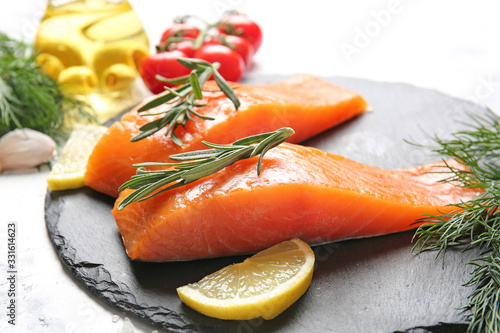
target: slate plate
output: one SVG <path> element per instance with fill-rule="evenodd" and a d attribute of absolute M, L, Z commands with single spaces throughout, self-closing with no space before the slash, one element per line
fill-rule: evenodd
<path fill-rule="evenodd" d="M 413 231 L 367 239 L 346 241 L 314 247 L 317 263 L 311 287 L 301 299 L 274 320 L 224 321 L 210 318 L 197 313 L 181 303 L 175 291 L 176 287 L 199 280 L 204 276 L 232 263 L 245 259 L 241 256 L 172 263 L 148 263 L 131 261 L 127 257 L 118 231 L 110 212 L 114 200 L 87 188 L 77 190 L 61 192 L 48 192 L 46 198 L 46 221 L 49 234 L 62 261 L 72 275 L 99 298 L 128 313 L 144 319 L 170 332 L 322 332 L 463 332 L 466 328 L 462 311 L 456 310 L 464 305 L 470 290 L 462 285 L 468 278 L 469 268 L 464 265 L 479 254 L 474 250 L 463 253 L 457 250 L 449 251 L 444 262 L 435 258 L 435 252 L 416 256 L 410 253 Z M 367 164 L 387 168 L 402 168 L 434 161 L 438 159 L 426 150 L 407 143 L 404 139 L 430 144 L 430 134 L 437 134 L 444 138 L 462 127 L 457 120 L 468 120 L 467 113 L 485 113 L 485 108 L 432 91 L 404 84 L 375 82 L 361 79 L 333 77 L 330 81 L 359 92 L 367 99 L 374 110 L 303 143 Z M 259 83 L 282 79 L 277 77 L 255 79 Z"/>

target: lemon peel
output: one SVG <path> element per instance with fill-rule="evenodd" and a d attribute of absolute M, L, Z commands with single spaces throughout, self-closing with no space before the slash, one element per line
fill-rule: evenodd
<path fill-rule="evenodd" d="M 232 320 L 247 320 L 261 317 L 265 319 L 272 319 L 284 311 L 304 294 L 310 285 L 314 268 L 314 253 L 308 245 L 298 238 L 280 243 L 270 248 L 260 252 L 240 263 L 231 265 L 205 277 L 201 281 L 177 288 L 178 295 L 185 304 L 197 311 L 211 317 Z"/>
<path fill-rule="evenodd" d="M 105 126 L 95 125 L 76 125 L 72 132 L 61 153 L 52 168 L 47 178 L 48 190 L 63 190 L 79 188 L 84 186 L 84 176 L 88 159 L 94 148 L 94 146 L 107 129 Z"/>

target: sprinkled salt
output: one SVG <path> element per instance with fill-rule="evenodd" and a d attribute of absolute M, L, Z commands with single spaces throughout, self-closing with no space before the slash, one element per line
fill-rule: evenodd
<path fill-rule="evenodd" d="M 133 333 L 134 331 L 134 325 L 133 325 L 128 317 L 125 317 L 124 320 L 124 324 L 123 324 L 121 333 Z"/>

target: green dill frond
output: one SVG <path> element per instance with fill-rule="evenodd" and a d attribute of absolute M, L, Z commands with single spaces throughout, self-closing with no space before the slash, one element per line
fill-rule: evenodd
<path fill-rule="evenodd" d="M 53 137 L 63 136 L 65 132 L 64 125 L 68 117 L 81 119 L 87 122 L 95 122 L 92 109 L 84 103 L 68 97 L 63 94 L 56 81 L 43 72 L 36 63 L 36 53 L 25 43 L 11 39 L 4 34 L 0 33 L 0 136 L 16 128 L 30 128 L 47 134 Z"/>
<path fill-rule="evenodd" d="M 417 222 L 424 223 L 417 230 L 415 234 L 416 241 L 413 250 L 419 252 L 434 250 L 438 251 L 438 256 L 445 253 L 448 247 L 458 245 L 467 245 L 467 249 L 474 247 L 480 247 L 484 256 L 469 263 L 474 269 L 469 280 L 466 285 L 474 287 L 473 291 L 468 299 L 469 304 L 462 309 L 470 312 L 466 317 L 470 322 L 467 332 L 500 332 L 500 213 L 499 209 L 500 197 L 500 117 L 492 112 L 484 116 L 471 116 L 472 121 L 466 130 L 455 133 L 450 140 L 434 139 L 438 145 L 433 150 L 443 156 L 455 158 L 470 170 L 465 170 L 449 167 L 453 175 L 443 181 L 451 182 L 457 186 L 475 188 L 485 191 L 472 200 L 454 205 L 454 211 L 437 215 L 424 216 Z"/>
<path fill-rule="evenodd" d="M 472 277 L 466 285 L 473 287 L 473 291 L 468 298 L 469 304 L 461 310 L 471 311 L 466 317 L 470 323 L 468 328 L 468 332 L 500 332 L 500 256 L 498 242 L 491 247 L 489 253 L 483 257 L 476 260 L 468 264 L 476 267 L 471 274 Z"/>

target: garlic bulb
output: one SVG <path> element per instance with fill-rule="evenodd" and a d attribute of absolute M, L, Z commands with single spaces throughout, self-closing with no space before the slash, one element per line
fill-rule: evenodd
<path fill-rule="evenodd" d="M 28 168 L 34 167 L 48 161 L 54 154 L 56 149 L 56 144 L 50 137 L 40 132 L 27 128 L 23 129 L 16 129 L 6 134 L 0 138 L 0 170 Z"/>

